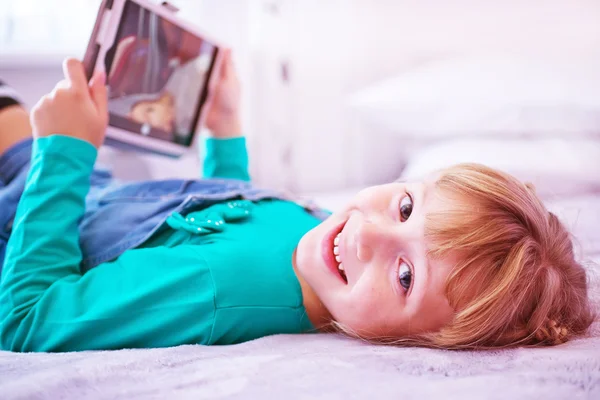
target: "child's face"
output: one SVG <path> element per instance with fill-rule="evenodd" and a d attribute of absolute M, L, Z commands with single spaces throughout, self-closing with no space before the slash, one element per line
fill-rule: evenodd
<path fill-rule="evenodd" d="M 360 192 L 346 209 L 333 215 L 304 236 L 299 244 L 296 255 L 296 270 L 317 296 L 334 320 L 366 337 L 401 337 L 411 333 L 437 330 L 451 321 L 453 312 L 444 294 L 444 287 L 452 265 L 451 260 L 429 259 L 426 255 L 427 247 L 424 237 L 425 217 L 429 212 L 441 210 L 442 202 L 434 193 L 434 180 L 416 183 L 395 183 L 368 188 Z M 340 262 L 343 266 L 345 280 L 338 271 Z M 339 253 L 337 261 L 333 252 Z"/>
<path fill-rule="evenodd" d="M 134 105 L 129 113 L 129 117 L 136 122 L 143 124 L 147 123 L 153 127 L 169 132 L 173 131 L 173 124 L 175 116 L 173 99 L 169 94 L 165 94 L 155 101 L 141 102 Z"/>

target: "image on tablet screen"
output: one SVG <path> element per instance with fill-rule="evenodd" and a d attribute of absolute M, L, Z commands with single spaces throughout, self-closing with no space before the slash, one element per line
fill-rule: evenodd
<path fill-rule="evenodd" d="M 111 125 L 154 138 L 189 146 L 195 129 L 205 93 L 210 70 L 213 65 L 217 50 L 214 45 L 191 33 L 184 30 L 165 19 L 129 1 L 125 5 L 114 46 L 109 50 L 105 61 L 108 74 L 109 106 Z"/>

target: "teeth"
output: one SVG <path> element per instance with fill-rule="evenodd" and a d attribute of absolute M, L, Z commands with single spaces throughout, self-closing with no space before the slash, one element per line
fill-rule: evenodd
<path fill-rule="evenodd" d="M 346 278 L 344 267 L 341 261 L 339 245 L 340 243 L 340 238 L 341 232 L 334 238 L 333 249 L 333 253 L 335 257 L 335 259 L 338 263 L 338 269 L 342 277 L 347 281 Z"/>
<path fill-rule="evenodd" d="M 340 233 L 338 233 L 338 234 L 334 239 L 333 253 L 335 256 L 336 261 L 339 263 L 341 262 L 340 253 L 339 245 L 340 241 Z"/>

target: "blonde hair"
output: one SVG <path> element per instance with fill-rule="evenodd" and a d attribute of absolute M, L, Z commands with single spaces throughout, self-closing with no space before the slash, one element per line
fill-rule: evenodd
<path fill-rule="evenodd" d="M 445 294 L 455 313 L 453 320 L 441 330 L 402 338 L 391 338 L 376 340 L 383 343 L 453 349 L 494 348 L 522 345 L 529 346 L 561 344 L 575 335 L 585 332 L 594 319 L 587 293 L 587 282 L 585 270 L 575 259 L 571 238 L 567 230 L 555 215 L 547 210 L 535 193 L 532 186 L 523 184 L 512 176 L 478 164 L 461 164 L 441 171 L 435 185 L 435 193 L 448 203 L 448 209 L 427 215 L 426 236 L 431 257 L 453 256 L 460 261 L 453 267 L 445 286 Z M 347 333 L 356 336 L 342 327 L 337 326 Z"/>

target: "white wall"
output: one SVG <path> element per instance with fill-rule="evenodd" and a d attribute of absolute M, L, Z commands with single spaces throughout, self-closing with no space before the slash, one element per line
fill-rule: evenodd
<path fill-rule="evenodd" d="M 298 191 L 310 191 L 360 185 L 388 180 L 397 175 L 402 165 L 395 155 L 397 142 L 378 134 L 347 107 L 348 95 L 369 84 L 435 58 L 455 54 L 505 53 L 525 57 L 582 61 L 600 58 L 600 2 L 596 0 L 256 0 L 185 0 L 182 15 L 213 31 L 234 47 L 244 89 L 243 108 L 251 155 L 251 171 L 258 184 L 287 188 Z M 194 153 L 177 162 L 112 152 L 103 158 L 114 163 L 120 175 L 153 176 L 194 175 L 198 164 Z M 0 75 L 25 93 L 26 100 L 32 101 L 51 88 L 61 75 L 57 64 L 42 68 L 3 65 L 0 50 Z"/>
<path fill-rule="evenodd" d="M 379 182 L 396 176 L 401 166 L 394 158 L 394 148 L 397 144 L 372 135 L 345 105 L 348 95 L 364 86 L 423 62 L 448 55 L 459 54 L 499 53 L 527 57 L 580 61 L 600 58 L 600 2 L 593 0 L 506 0 L 502 1 L 464 0 L 377 0 L 281 1 L 280 24 L 285 41 L 277 38 L 280 48 L 269 46 L 269 37 L 263 37 L 262 54 L 258 64 L 266 70 L 281 57 L 290 60 L 291 82 L 285 83 L 272 74 L 270 82 L 260 81 L 269 92 L 260 93 L 263 108 L 257 116 L 257 126 L 266 138 L 282 133 L 290 136 L 285 145 L 293 149 L 288 186 L 298 190 L 317 190 Z M 269 108 L 285 114 L 285 123 L 267 114 Z M 287 105 L 287 111 L 279 111 L 282 103 Z"/>

